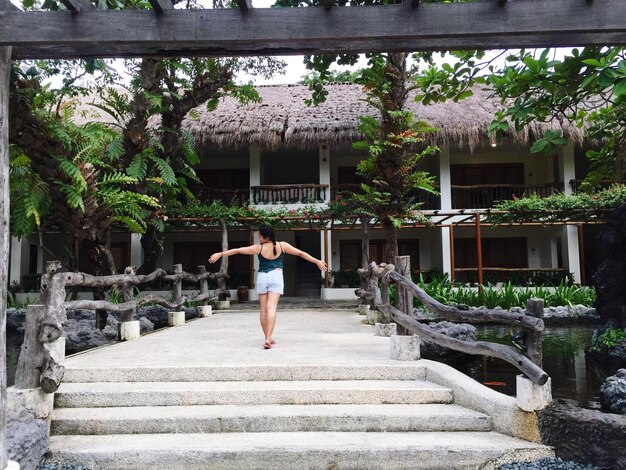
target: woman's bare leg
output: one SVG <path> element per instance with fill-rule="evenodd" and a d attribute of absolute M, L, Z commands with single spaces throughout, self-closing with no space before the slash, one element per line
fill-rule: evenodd
<path fill-rule="evenodd" d="M 276 315 L 277 305 L 280 298 L 280 294 L 275 292 L 268 292 L 267 296 L 266 307 L 266 329 L 264 329 L 265 337 L 265 341 L 271 344 L 272 340 L 272 336 L 274 329 L 276 321 Z"/>
<path fill-rule="evenodd" d="M 267 331 L 267 312 L 268 294 L 259 294 L 258 296 L 260 304 L 260 321 L 261 325 L 265 338 L 268 336 Z"/>

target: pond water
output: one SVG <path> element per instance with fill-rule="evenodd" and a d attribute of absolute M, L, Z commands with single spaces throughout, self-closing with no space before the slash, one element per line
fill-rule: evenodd
<path fill-rule="evenodd" d="M 605 378 L 610 375 L 610 371 L 599 369 L 584 352 L 589 349 L 593 332 L 596 326 L 582 325 L 580 326 L 549 326 L 544 330 L 543 351 L 544 370 L 551 376 L 553 398 L 565 400 L 586 408 L 599 408 L 599 389 Z M 446 362 L 482 383 L 500 392 L 515 396 L 515 378 L 519 373 L 517 369 L 505 362 L 495 359 L 482 356 L 463 356 Z M 517 333 L 514 328 L 499 326 L 477 326 L 477 339 L 511 345 L 511 335 Z"/>

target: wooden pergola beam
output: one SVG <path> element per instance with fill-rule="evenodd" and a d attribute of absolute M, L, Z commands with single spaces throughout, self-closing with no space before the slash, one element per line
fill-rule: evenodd
<path fill-rule="evenodd" d="M 411 8 L 410 3 L 380 6 L 334 7 L 328 12 L 321 7 L 285 8 L 254 8 L 243 15 L 236 9 L 208 10 L 171 10 L 165 15 L 155 15 L 150 11 L 132 10 L 112 11 L 82 11 L 79 16 L 66 12 L 4 12 L 0 32 L 0 46 L 13 46 L 13 59 L 116 57 L 233 56 L 248 55 L 290 55 L 353 52 L 518 48 L 626 44 L 626 3 L 622 0 L 605 0 L 591 3 L 568 0 L 529 0 L 508 3 L 504 9 L 494 0 L 475 3 L 426 3 L 417 8 Z"/>
<path fill-rule="evenodd" d="M 63 5 L 73 14 L 77 14 L 80 12 L 94 10 L 95 8 L 92 3 L 88 0 L 60 0 Z"/>
<path fill-rule="evenodd" d="M 154 11 L 159 14 L 163 14 L 166 11 L 175 9 L 174 8 L 174 6 L 171 0 L 148 0 L 151 5 Z"/>
<path fill-rule="evenodd" d="M 0 0 L 0 12 L 7 11 L 21 11 L 18 7 L 13 4 L 8 0 Z"/>
<path fill-rule="evenodd" d="M 252 9 L 252 5 L 251 0 L 236 0 L 237 5 L 238 5 L 241 12 L 241 13 L 245 13 Z"/>

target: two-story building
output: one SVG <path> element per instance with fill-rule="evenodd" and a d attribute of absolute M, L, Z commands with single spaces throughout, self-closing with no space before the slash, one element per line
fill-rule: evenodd
<path fill-rule="evenodd" d="M 328 95 L 326 102 L 316 107 L 307 107 L 303 101 L 311 94 L 305 85 L 259 86 L 262 102 L 243 106 L 228 97 L 212 112 L 199 108 L 187 118 L 185 126 L 195 137 L 202 162 L 196 171 L 203 185 L 194 189 L 202 201 L 218 198 L 229 204 L 234 198 L 265 207 L 284 205 L 290 208 L 312 203 L 323 205 L 343 191 L 357 191 L 360 183 L 355 167 L 364 155 L 350 147 L 359 138 L 358 117 L 367 114 L 375 116 L 377 112 L 363 101 L 364 95 L 360 85 L 327 85 Z M 500 106 L 499 99 L 490 98 L 488 92 L 476 88 L 474 96 L 459 103 L 450 102 L 423 107 L 409 100 L 408 107 L 415 115 L 438 129 L 431 139 L 441 148 L 439 154 L 424 159 L 422 167 L 437 178 L 440 196 L 424 196 L 424 209 L 450 215 L 461 210 L 490 209 L 496 201 L 534 193 L 544 196 L 563 191 L 570 194 L 576 181 L 583 178 L 588 167 L 581 130 L 564 123 L 562 129 L 569 142 L 555 155 L 531 154 L 529 149 L 534 137 L 561 124 L 535 125 L 521 133 L 512 132 L 501 142 L 487 137 L 487 128 Z M 486 280 L 499 281 L 539 272 L 572 272 L 576 282 L 585 282 L 600 256 L 593 240 L 598 227 L 567 225 L 529 225 L 518 226 L 481 226 L 482 264 Z M 470 224 L 453 225 L 462 218 L 437 215 L 434 227 L 403 228 L 399 235 L 399 253 L 411 255 L 413 271 L 441 270 L 457 280 L 475 280 L 477 267 L 476 228 Z M 278 237 L 320 258 L 326 257 L 330 270 L 354 269 L 359 266 L 361 258 L 361 230 L 357 225 L 350 230 L 308 231 L 304 230 L 279 232 Z M 172 231 L 167 232 L 161 266 L 167 269 L 177 262 L 191 272 L 220 246 L 220 233 L 213 231 Z M 12 241 L 10 279 L 15 282 L 42 272 L 45 261 L 52 257 L 51 253 L 64 253 L 65 236 L 55 233 L 42 236 L 48 251 L 39 246 L 38 237 Z M 319 296 L 322 285 L 319 270 L 310 264 L 289 256 L 286 263 L 286 295 Z M 119 232 L 113 234 L 111 246 L 118 266 L 141 265 L 142 253 L 139 235 Z M 246 257 L 232 257 L 229 270 L 233 276 L 231 287 L 250 283 L 256 264 Z M 384 231 L 374 228 L 369 245 L 370 260 L 382 261 Z M 255 237 L 249 233 L 236 231 L 230 234 L 230 247 L 249 244 Z M 583 251 L 587 253 L 588 271 L 581 262 Z"/>

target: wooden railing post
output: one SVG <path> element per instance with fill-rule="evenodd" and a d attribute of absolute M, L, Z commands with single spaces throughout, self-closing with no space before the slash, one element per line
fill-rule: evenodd
<path fill-rule="evenodd" d="M 17 366 L 15 377 L 15 387 L 21 389 L 33 389 L 38 387 L 40 382 L 40 368 L 42 367 L 44 359 L 44 348 L 42 343 L 38 339 L 38 335 L 39 329 L 45 319 L 46 309 L 45 305 L 29 305 L 25 315 L 24 340 L 22 344 Z"/>
<path fill-rule="evenodd" d="M 526 352 L 529 359 L 539 367 L 542 367 L 542 331 L 525 330 L 527 331 L 526 340 Z M 530 298 L 527 303 L 526 315 L 543 320 L 544 312 L 544 300 L 537 298 Z"/>
<path fill-rule="evenodd" d="M 397 293 L 396 296 L 396 308 L 410 316 L 413 309 L 412 296 L 406 288 L 400 284 L 396 284 Z M 411 280 L 410 273 L 410 256 L 397 256 L 394 261 L 395 271 L 410 280 Z M 398 324 L 397 335 L 410 335 L 409 330 Z"/>
<path fill-rule="evenodd" d="M 199 282 L 199 291 L 200 295 L 203 295 L 208 294 L 208 279 L 206 278 L 202 278 Z M 206 273 L 206 269 L 205 265 L 200 265 L 196 268 L 198 269 L 198 273 L 199 275 L 203 275 Z M 201 301 L 201 305 L 204 306 L 208 305 L 208 299 L 204 299 Z"/>
<path fill-rule="evenodd" d="M 182 301 L 182 276 L 177 278 L 174 282 L 173 287 L 173 303 L 180 304 Z M 182 274 L 183 270 L 182 268 L 182 264 L 174 264 L 174 275 Z"/>
<path fill-rule="evenodd" d="M 133 284 L 127 282 L 122 284 L 121 289 L 123 302 L 130 302 L 133 298 Z M 120 322 L 127 322 L 132 321 L 133 317 L 133 310 L 125 310 L 120 312 Z M 135 273 L 134 268 L 129 266 L 125 268 L 124 275 L 134 275 Z"/>
<path fill-rule="evenodd" d="M 0 469 L 5 469 L 8 460 L 6 440 L 5 436 L 6 430 L 6 402 L 7 398 L 6 387 L 6 306 L 8 279 L 8 264 L 10 244 L 10 234 L 9 221 L 10 207 L 9 176 L 9 90 L 11 67 L 11 57 L 12 51 L 11 47 L 0 47 L 0 258 L 3 262 L 0 266 Z"/>
<path fill-rule="evenodd" d="M 44 346 L 44 343 L 49 343 L 56 341 L 56 337 L 50 337 L 45 333 L 47 308 L 45 305 L 28 305 L 25 320 L 25 334 L 18 361 L 15 379 L 15 387 L 21 389 L 34 389 L 40 386 L 45 393 L 52 393 L 57 389 L 64 374 L 64 367 L 56 363 Z"/>

